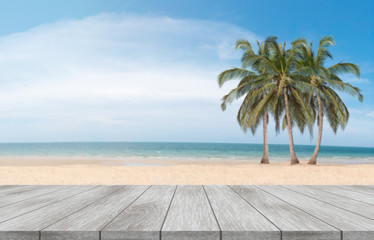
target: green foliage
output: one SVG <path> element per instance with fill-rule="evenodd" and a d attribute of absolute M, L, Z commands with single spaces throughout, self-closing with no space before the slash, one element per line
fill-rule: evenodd
<path fill-rule="evenodd" d="M 259 49 L 256 55 L 251 45 L 247 40 L 239 39 L 236 44 L 236 49 L 240 49 L 243 51 L 242 62 L 242 68 L 232 68 L 221 73 L 218 77 L 218 83 L 220 87 L 226 82 L 232 80 L 239 80 L 239 84 L 226 95 L 222 98 L 222 102 L 221 106 L 222 110 L 225 110 L 227 105 L 240 98 L 245 96 L 238 112 L 237 119 L 240 126 L 246 132 L 249 127 L 252 133 L 254 134 L 263 117 L 269 110 L 269 103 L 275 99 L 271 95 L 267 96 L 268 93 L 274 91 L 271 75 L 266 74 L 266 69 L 260 66 L 256 68 L 252 66 L 250 70 L 248 68 L 251 66 L 246 61 L 256 56 L 266 56 L 268 53 L 265 43 L 261 43 L 257 42 Z"/>
<path fill-rule="evenodd" d="M 358 88 L 344 82 L 339 78 L 340 74 L 352 74 L 360 78 L 360 70 L 357 65 L 350 63 L 338 63 L 329 67 L 324 66 L 327 59 L 332 59 L 332 55 L 329 51 L 329 47 L 336 44 L 332 36 L 321 37 L 316 54 L 313 50 L 313 43 L 303 38 L 298 38 L 292 42 L 290 48 L 286 48 L 286 41 L 282 44 L 278 42 L 276 37 L 268 37 L 263 43 L 257 42 L 257 54 L 248 40 L 240 39 L 236 42 L 236 49 L 242 50 L 243 54 L 241 59 L 242 67 L 229 69 L 219 74 L 218 79 L 219 88 L 223 86 L 225 82 L 232 80 L 239 80 L 238 85 L 222 98 L 221 106 L 224 111 L 227 105 L 240 98 L 244 97 L 237 115 L 238 122 L 245 133 L 249 128 L 253 135 L 265 115 L 270 114 L 274 117 L 276 133 L 280 131 L 281 125 L 283 130 L 287 127 L 285 98 L 287 98 L 291 127 L 296 126 L 303 133 L 307 127 L 312 137 L 314 123 L 320 124 L 317 115 L 321 114 L 326 117 L 335 134 L 339 127 L 344 129 L 349 119 L 349 112 L 345 104 L 335 91 L 343 92 L 357 97 L 359 101 L 363 101 L 363 96 Z M 318 100 L 322 105 L 323 113 L 318 113 Z"/>
<path fill-rule="evenodd" d="M 297 62 L 299 69 L 299 73 L 309 81 L 314 86 L 319 90 L 314 92 L 309 92 L 311 98 L 313 99 L 320 98 L 323 108 L 322 116 L 326 116 L 329 123 L 335 134 L 340 126 L 344 130 L 349 118 L 349 113 L 347 108 L 344 103 L 335 90 L 346 93 L 358 97 L 359 101 L 363 101 L 363 96 L 358 88 L 342 81 L 338 76 L 340 74 L 352 74 L 360 78 L 360 70 L 357 65 L 350 63 L 339 63 L 327 68 L 324 66 L 325 60 L 329 58 L 332 59 L 332 54 L 327 50 L 330 46 L 336 44 L 332 36 L 322 37 L 318 46 L 317 54 L 315 54 L 312 47 L 312 43 L 308 44 L 307 40 L 303 39 L 299 39 L 293 42 L 293 44 L 299 51 Z M 313 105 L 310 105 L 311 108 L 318 109 L 317 103 Z M 317 117 L 316 113 L 313 117 Z"/>

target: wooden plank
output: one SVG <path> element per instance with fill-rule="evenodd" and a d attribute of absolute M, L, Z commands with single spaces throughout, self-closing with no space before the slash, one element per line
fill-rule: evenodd
<path fill-rule="evenodd" d="M 161 236 L 162 240 L 170 240 L 191 239 L 208 240 L 220 239 L 220 230 L 210 206 L 202 186 L 178 186 L 169 210 L 165 220 L 165 222 L 161 231 Z"/>
<path fill-rule="evenodd" d="M 21 239 L 34 240 L 39 240 L 39 231 L 68 216 L 69 215 L 106 196 L 119 189 L 119 186 L 99 186 L 80 194 L 58 202 L 49 205 L 31 212 L 9 220 L 0 224 L 0 240 L 17 240 Z M 13 235 L 17 232 L 17 236 Z"/>
<path fill-rule="evenodd" d="M 26 186 L 29 186 L 27 185 L 0 185 L 0 194 L 1 196 L 1 192 L 8 189 L 12 189 L 23 188 Z"/>
<path fill-rule="evenodd" d="M 72 186 L 68 188 L 58 191 L 40 196 L 30 199 L 23 201 L 1 208 L 0 209 L 0 223 L 8 220 L 35 210 L 39 209 L 56 202 L 61 201 L 72 196 L 79 194 L 90 189 L 94 188 L 94 186 Z"/>
<path fill-rule="evenodd" d="M 342 188 L 341 188 L 338 186 L 310 186 L 313 187 L 313 188 L 328 192 L 344 197 L 350 198 L 358 201 L 370 204 L 374 204 L 374 196 L 367 194 L 353 191 Z"/>
<path fill-rule="evenodd" d="M 0 191 L 2 191 L 4 189 L 11 188 L 16 186 L 20 186 L 18 185 L 0 185 Z"/>
<path fill-rule="evenodd" d="M 42 188 L 47 186 L 39 185 L 18 185 L 14 186 L 11 186 L 9 189 L 8 187 L 0 190 L 0 196 L 1 198 L 11 196 L 9 195 L 18 194 L 22 194 L 28 191 L 29 191 Z"/>
<path fill-rule="evenodd" d="M 245 199 L 255 208 L 265 216 L 282 231 L 282 239 L 303 239 L 307 240 L 322 239 L 330 240 L 334 239 L 339 240 L 341 239 L 341 231 L 306 213 L 269 194 L 253 186 L 232 186 L 233 189 Z"/>
<path fill-rule="evenodd" d="M 339 187 L 349 190 L 363 193 L 371 195 L 374 195 L 374 186 L 372 185 L 346 185 L 340 186 L 339 184 Z"/>
<path fill-rule="evenodd" d="M 115 240 L 122 239 L 120 240 L 140 239 L 145 240 L 152 239 L 152 240 L 160 238 L 160 231 L 175 191 L 176 186 L 153 186 L 148 190 L 133 203 L 101 231 L 101 240 Z"/>
<path fill-rule="evenodd" d="M 357 214 L 368 218 L 374 220 L 374 206 L 366 203 L 359 202 L 359 201 L 334 194 L 320 190 L 305 186 L 284 186 L 287 188 L 298 192 L 326 203 L 330 204 L 343 209 Z"/>
<path fill-rule="evenodd" d="M 361 188 L 367 190 L 371 192 L 374 192 L 374 185 L 345 185 L 345 186 L 357 188 Z"/>
<path fill-rule="evenodd" d="M 306 212 L 331 225 L 341 230 L 343 239 L 370 240 L 374 239 L 374 221 L 370 220 L 366 218 L 344 210 L 325 203 L 283 187 L 277 186 L 256 186 L 267 192 L 274 195 L 280 199 Z"/>
<path fill-rule="evenodd" d="M 204 186 L 208 198 L 210 202 L 222 232 L 222 239 L 238 240 L 253 239 L 258 239 L 269 240 L 274 239 L 279 240 L 281 237 L 281 233 L 277 227 L 275 226 L 228 186 Z"/>
<path fill-rule="evenodd" d="M 110 222 L 120 213 L 126 208 L 137 198 L 149 188 L 149 186 L 142 186 L 121 186 L 119 190 L 82 209 L 44 229 L 41 233 L 41 240 L 47 240 L 51 239 L 56 240 L 69 240 L 73 239 L 86 240 L 100 240 L 100 230 L 106 226 Z"/>
<path fill-rule="evenodd" d="M 49 186 L 41 188 L 34 189 L 32 190 L 17 194 L 13 194 L 6 197 L 0 198 L 0 207 L 3 207 L 9 205 L 14 204 L 18 202 L 30 199 L 34 197 L 35 197 L 50 193 L 67 188 L 70 186 L 59 185 L 57 186 Z"/>

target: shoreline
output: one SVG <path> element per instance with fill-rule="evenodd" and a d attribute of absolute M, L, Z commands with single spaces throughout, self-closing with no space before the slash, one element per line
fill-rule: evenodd
<path fill-rule="evenodd" d="M 303 161 L 298 165 L 290 165 L 289 162 L 273 163 L 266 165 L 255 163 L 232 161 L 220 161 L 212 162 L 211 160 L 194 162 L 177 159 L 150 159 L 146 160 L 132 159 L 113 163 L 95 159 L 80 161 L 76 159 L 68 159 L 57 161 L 35 159 L 31 161 L 27 158 L 0 160 L 0 185 L 7 185 L 178 185 L 305 185 L 374 185 L 374 165 L 319 164 L 312 166 Z"/>
<path fill-rule="evenodd" d="M 230 165 L 236 165 L 250 163 L 255 163 L 255 162 L 242 159 L 235 159 L 229 158 L 225 159 L 215 158 L 177 158 L 155 157 L 135 157 L 113 158 L 103 158 L 67 157 L 0 157 L 0 166 L 49 166 L 82 165 L 112 166 L 163 166 L 186 165 L 194 164 L 201 165 L 209 164 Z"/>
<path fill-rule="evenodd" d="M 53 166 L 76 165 L 87 165 L 110 166 L 163 166 L 186 165 L 194 164 L 199 165 L 209 164 L 226 165 L 257 164 L 261 162 L 261 157 L 255 158 L 223 158 L 213 157 L 209 158 L 205 157 L 131 157 L 114 158 L 96 157 L 97 158 L 89 157 L 37 157 L 29 156 L 27 157 L 0 157 L 0 166 Z M 374 161 L 369 160 L 359 161 L 356 163 L 342 159 L 337 159 L 334 161 L 326 161 L 329 159 L 323 158 L 318 158 L 318 165 L 328 166 L 329 165 L 374 165 Z M 289 158 L 270 158 L 270 165 L 275 164 L 289 164 Z M 308 162 L 303 158 L 299 158 L 300 162 Z"/>

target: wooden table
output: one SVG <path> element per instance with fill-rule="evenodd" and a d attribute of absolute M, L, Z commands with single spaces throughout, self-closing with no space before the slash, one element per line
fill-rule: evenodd
<path fill-rule="evenodd" d="M 270 240 L 275 239 L 341 239 L 374 240 L 374 186 L 156 186 L 132 186 L 0 186 L 0 240 L 111 240 L 134 239 L 196 240 L 221 239 L 235 240 L 248 239 Z"/>

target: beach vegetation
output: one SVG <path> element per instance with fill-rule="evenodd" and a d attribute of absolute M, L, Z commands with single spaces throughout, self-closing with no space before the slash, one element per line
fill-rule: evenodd
<path fill-rule="evenodd" d="M 328 122 L 334 133 L 336 133 L 339 127 L 344 130 L 349 118 L 349 113 L 348 109 L 339 95 L 335 90 L 355 96 L 357 96 L 359 101 L 363 102 L 363 96 L 358 88 L 353 86 L 350 84 L 343 81 L 338 75 L 343 74 L 352 74 L 359 78 L 360 76 L 360 70 L 358 66 L 352 63 L 347 63 L 341 62 L 325 68 L 326 60 L 328 59 L 332 59 L 332 54 L 327 50 L 331 46 L 336 44 L 332 36 L 321 37 L 316 54 L 313 49 L 313 42 L 308 43 L 307 39 L 298 39 L 293 43 L 298 46 L 299 54 L 297 64 L 300 71 L 318 91 L 313 91 L 309 92 L 310 96 L 310 102 L 311 108 L 318 113 L 313 115 L 317 118 L 318 134 L 315 149 L 308 163 L 313 165 L 317 163 L 317 158 L 321 144 L 324 117 L 326 116 Z"/>
<path fill-rule="evenodd" d="M 222 110 L 226 110 L 226 105 L 233 102 L 235 100 L 245 96 L 237 114 L 237 120 L 241 128 L 245 133 L 249 128 L 254 135 L 261 122 L 263 125 L 263 136 L 264 146 L 263 155 L 261 161 L 262 164 L 269 164 L 268 132 L 267 127 L 269 119 L 269 111 L 273 108 L 269 108 L 269 104 L 261 108 L 256 108 L 263 99 L 269 98 L 270 94 L 266 89 L 261 89 L 262 85 L 261 78 L 262 75 L 266 74 L 266 68 L 261 68 L 249 70 L 247 66 L 244 63 L 241 68 L 234 68 L 226 70 L 219 74 L 218 79 L 218 83 L 221 88 L 226 81 L 237 79 L 239 80 L 237 87 L 231 90 L 228 94 L 223 97 L 221 106 Z M 236 49 L 241 49 L 243 52 L 242 62 L 245 62 L 248 57 L 254 55 L 267 56 L 269 53 L 265 41 L 261 43 L 257 41 L 258 49 L 257 55 L 248 41 L 244 39 L 241 39 L 236 42 Z M 250 117 L 253 116 L 255 111 L 257 111 L 256 118 L 249 122 Z M 258 94 L 250 94 L 255 91 Z"/>
<path fill-rule="evenodd" d="M 236 48 L 244 50 L 241 60 L 242 66 L 238 68 L 232 68 L 224 71 L 218 75 L 218 83 L 220 87 L 229 80 L 239 80 L 238 85 L 222 98 L 221 108 L 225 110 L 227 104 L 239 99 L 244 98 L 236 116 L 240 127 L 246 132 L 248 128 L 254 134 L 261 122 L 263 123 L 264 151 L 261 163 L 269 163 L 269 155 L 267 127 L 270 115 L 274 117 L 276 133 L 287 128 L 289 139 L 290 161 L 293 165 L 299 163 L 295 150 L 293 136 L 293 126 L 297 126 L 302 133 L 308 128 L 312 138 L 313 132 L 313 126 L 316 121 L 319 128 L 315 150 L 309 162 L 311 164 L 316 164 L 321 143 L 324 115 L 335 133 L 340 126 L 344 130 L 349 117 L 349 112 L 343 101 L 335 91 L 336 90 L 356 96 L 361 102 L 363 97 L 359 89 L 343 81 L 337 75 L 344 73 L 351 73 L 359 77 L 360 73 L 358 65 L 350 63 L 338 63 L 328 68 L 324 67 L 326 60 L 332 57 L 327 48 L 335 43 L 332 37 L 323 37 L 319 44 L 317 53 L 313 53 L 312 43 L 308 44 L 307 40 L 303 38 L 296 39 L 288 49 L 286 42 L 280 44 L 275 37 L 268 37 L 263 43 L 257 42 L 258 50 L 256 54 L 248 40 L 239 39 L 236 44 Z"/>

